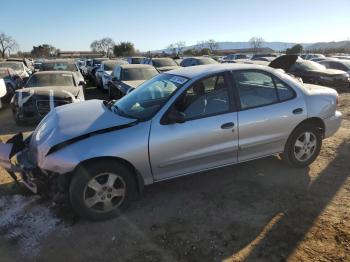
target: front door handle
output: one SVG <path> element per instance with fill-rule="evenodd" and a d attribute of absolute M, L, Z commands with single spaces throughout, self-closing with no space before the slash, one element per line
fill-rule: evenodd
<path fill-rule="evenodd" d="M 303 110 L 302 108 L 298 108 L 293 110 L 293 114 L 300 114 L 304 111 Z"/>
<path fill-rule="evenodd" d="M 221 125 L 221 129 L 230 129 L 234 127 L 234 123 L 233 122 L 229 122 Z"/>

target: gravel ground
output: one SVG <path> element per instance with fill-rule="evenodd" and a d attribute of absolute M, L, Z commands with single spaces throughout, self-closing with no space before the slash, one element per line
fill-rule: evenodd
<path fill-rule="evenodd" d="M 16 187 L 0 168 L 0 261 L 205 261 L 350 261 L 350 93 L 343 91 L 340 97 L 340 109 L 344 115 L 342 126 L 335 136 L 324 141 L 320 156 L 310 167 L 302 169 L 288 168 L 278 157 L 270 157 L 149 186 L 145 190 L 143 197 L 132 205 L 130 209 L 121 217 L 104 222 L 94 223 L 77 219 L 69 209 L 55 206 L 47 200 L 29 194 L 26 190 Z M 21 130 L 30 131 L 31 127 L 15 127 L 9 109 L 0 110 L 0 139 Z M 89 90 L 88 95 L 91 99 L 99 94 L 96 90 Z"/>

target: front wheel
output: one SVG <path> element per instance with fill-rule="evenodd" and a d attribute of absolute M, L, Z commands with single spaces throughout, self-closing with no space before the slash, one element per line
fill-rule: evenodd
<path fill-rule="evenodd" d="M 125 166 L 113 161 L 101 161 L 84 165 L 77 169 L 71 182 L 69 191 L 70 195 L 70 200 L 74 211 L 75 211 L 82 217 L 93 220 L 104 220 L 118 216 L 121 212 L 127 208 L 136 195 L 136 184 L 131 171 Z"/>
<path fill-rule="evenodd" d="M 283 157 L 288 164 L 293 166 L 300 167 L 304 167 L 309 165 L 316 159 L 319 154 L 322 144 L 322 136 L 318 127 L 314 125 L 310 124 L 306 124 L 299 127 L 295 130 L 293 132 L 287 141 L 283 155 Z"/>

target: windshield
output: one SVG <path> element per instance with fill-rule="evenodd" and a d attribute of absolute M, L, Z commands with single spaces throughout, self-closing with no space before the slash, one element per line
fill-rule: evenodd
<path fill-rule="evenodd" d="M 156 67 L 160 67 L 173 66 L 177 66 L 176 62 L 173 59 L 169 58 L 167 59 L 153 59 L 153 65 Z"/>
<path fill-rule="evenodd" d="M 153 77 L 158 74 L 158 71 L 156 69 L 152 68 L 124 68 L 122 72 L 122 81 L 126 81 L 143 80 L 147 80 Z"/>
<path fill-rule="evenodd" d="M 55 86 L 75 86 L 73 75 L 71 74 L 64 73 L 60 74 L 54 73 L 50 73 L 52 74 L 35 74 L 30 77 L 26 85 L 26 87 L 36 87 Z"/>
<path fill-rule="evenodd" d="M 218 62 L 211 58 L 197 58 L 197 59 L 199 63 L 199 65 L 214 64 L 218 64 Z"/>
<path fill-rule="evenodd" d="M 23 65 L 22 63 L 14 62 L 2 62 L 1 64 L 0 62 L 0 67 L 12 68 L 14 70 L 18 71 L 23 70 Z"/>
<path fill-rule="evenodd" d="M 189 79 L 183 77 L 167 74 L 161 74 L 145 82 L 133 91 L 116 102 L 111 108 L 115 112 L 118 114 L 127 116 L 132 118 L 139 119 L 143 120 L 148 119 L 155 115 L 158 111 L 166 102 L 175 91 L 182 87 Z"/>
<path fill-rule="evenodd" d="M 300 61 L 302 62 L 297 62 L 297 63 L 302 69 L 307 70 L 325 70 L 326 68 L 326 67 L 318 63 L 311 61 Z"/>
<path fill-rule="evenodd" d="M 74 63 L 64 62 L 59 62 L 55 63 L 43 63 L 41 66 L 41 71 L 78 71 L 78 70 Z"/>

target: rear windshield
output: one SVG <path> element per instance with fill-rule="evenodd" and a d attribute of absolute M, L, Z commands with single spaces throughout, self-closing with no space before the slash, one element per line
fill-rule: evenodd
<path fill-rule="evenodd" d="M 77 71 L 77 68 L 74 63 L 62 62 L 59 62 L 55 63 L 43 63 L 41 66 L 41 71 Z"/>
<path fill-rule="evenodd" d="M 170 58 L 168 59 L 153 59 L 153 65 L 156 67 L 160 67 L 173 66 L 177 66 L 176 62 L 172 59 Z"/>
<path fill-rule="evenodd" d="M 152 68 L 125 68 L 124 70 L 123 68 L 122 80 L 124 81 L 143 80 L 147 80 L 158 74 L 158 72 L 156 69 Z"/>
<path fill-rule="evenodd" d="M 131 60 L 132 64 L 140 64 L 143 58 L 132 58 Z"/>
<path fill-rule="evenodd" d="M 217 64 L 218 62 L 211 58 L 197 58 L 197 59 L 199 63 L 199 65 L 213 64 Z"/>
<path fill-rule="evenodd" d="M 30 77 L 26 85 L 26 87 L 36 87 L 55 86 L 75 86 L 75 83 L 74 78 L 72 74 L 63 73 L 61 74 L 35 74 Z"/>

